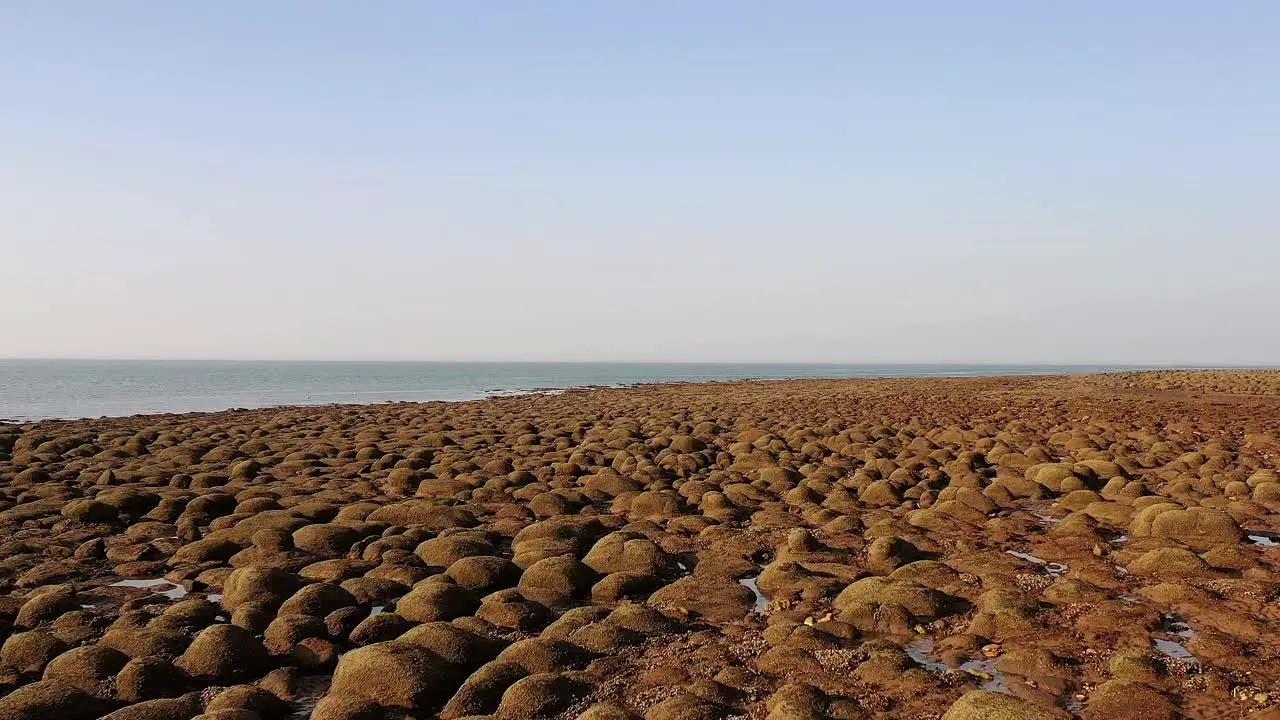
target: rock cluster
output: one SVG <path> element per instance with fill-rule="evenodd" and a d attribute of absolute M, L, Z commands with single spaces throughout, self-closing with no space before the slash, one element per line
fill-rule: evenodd
<path fill-rule="evenodd" d="M 0 425 L 0 719 L 318 720 L 582 718 L 586 720 L 934 718 L 1173 718 L 1280 717 L 1280 482 L 1280 373 L 1215 371 L 1068 377 L 730 383 L 593 390 L 472 402 L 282 409 Z"/>

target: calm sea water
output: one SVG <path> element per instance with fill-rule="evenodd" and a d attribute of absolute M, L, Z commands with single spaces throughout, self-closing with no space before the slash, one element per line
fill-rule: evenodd
<path fill-rule="evenodd" d="M 783 378 L 839 378 L 911 376 L 959 376 L 1088 372 L 1127 369 L 1116 366 L 978 365 L 683 364 L 576 363 L 309 362 L 29 360 L 0 360 L 0 419 L 25 420 L 128 415 L 146 413 L 205 411 L 285 405 L 476 399 L 494 395 L 595 385 L 609 386 L 659 382 Z"/>

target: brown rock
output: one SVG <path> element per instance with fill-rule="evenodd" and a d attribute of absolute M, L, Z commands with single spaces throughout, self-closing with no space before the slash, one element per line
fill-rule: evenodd
<path fill-rule="evenodd" d="M 0 718 L 7 720 L 92 720 L 101 716 L 109 707 L 103 702 L 58 680 L 43 680 L 16 689 L 0 698 Z"/>
<path fill-rule="evenodd" d="M 1007 694 L 989 691 L 975 690 L 965 694 L 952 705 L 943 716 L 942 720 L 1056 720 L 1066 717 L 1063 713 L 1053 711 Z"/>
<path fill-rule="evenodd" d="M 208 678 L 213 681 L 223 681 L 255 677 L 265 670 L 268 663 L 268 653 L 262 643 L 250 632 L 232 625 L 214 625 L 200 632 L 175 664 L 193 676 Z"/>
<path fill-rule="evenodd" d="M 411 712 L 427 712 L 444 698 L 451 695 L 457 679 L 457 673 L 437 655 L 424 647 L 412 643 L 398 642 L 378 643 L 350 651 L 341 659 L 334 673 L 328 697 L 364 699 L 386 707 Z"/>

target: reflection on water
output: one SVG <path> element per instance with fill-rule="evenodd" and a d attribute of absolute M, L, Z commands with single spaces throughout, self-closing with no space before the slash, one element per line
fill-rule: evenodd
<path fill-rule="evenodd" d="M 1066 564 L 1057 562 L 1050 562 L 1028 552 L 1007 550 L 1006 553 L 1011 555 L 1034 563 L 1043 567 L 1049 575 L 1056 577 L 1061 575 L 1067 571 L 1068 567 Z"/>
<path fill-rule="evenodd" d="M 755 602 L 754 611 L 759 614 L 764 614 L 770 601 L 761 593 L 757 586 L 757 582 L 758 576 L 739 580 L 739 583 L 751 590 L 755 598 Z"/>
<path fill-rule="evenodd" d="M 1155 638 L 1153 642 L 1154 647 L 1160 652 L 1171 659 L 1198 664 L 1201 661 L 1182 644 L 1171 640 Z"/>
<path fill-rule="evenodd" d="M 1249 542 L 1255 545 L 1265 547 L 1273 547 L 1280 546 L 1280 533 L 1274 533 L 1267 531 L 1247 531 L 1247 538 Z"/>
<path fill-rule="evenodd" d="M 297 696 L 294 702 L 296 709 L 288 716 L 289 720 L 308 720 L 312 715 L 316 707 L 328 691 L 331 681 L 331 675 L 309 675 L 298 678 Z"/>
<path fill-rule="evenodd" d="M 174 600 L 182 599 L 188 594 L 188 590 L 180 585 L 161 578 L 124 580 L 113 583 L 109 587 L 126 587 L 150 590 L 157 594 L 162 595 Z"/>
<path fill-rule="evenodd" d="M 1184 641 L 1176 640 L 1173 637 L 1188 640 L 1196 637 L 1197 633 L 1182 616 L 1174 613 L 1164 613 L 1161 617 L 1161 622 L 1157 632 L 1172 637 L 1162 638 L 1153 638 L 1153 646 L 1165 656 L 1178 661 L 1200 664 L 1200 660 L 1188 649 Z"/>
<path fill-rule="evenodd" d="M 982 658 L 963 662 L 955 669 L 977 679 L 980 683 L 980 689 L 997 692 L 1010 693 L 1005 674 L 996 668 L 998 658 Z M 952 669 L 946 663 L 933 659 L 931 655 L 934 645 L 933 639 L 925 637 L 908 642 L 902 647 L 908 656 L 926 669 L 942 673 Z"/>

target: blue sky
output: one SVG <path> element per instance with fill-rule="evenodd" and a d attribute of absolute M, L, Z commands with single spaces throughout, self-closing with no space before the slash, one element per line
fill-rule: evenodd
<path fill-rule="evenodd" d="M 1280 46 L 1280 7 L 1272 3 L 763 2 L 171 3 L 9 3 L 0 9 L 0 298 L 19 313 L 0 327 L 0 356 L 1000 362 L 1280 363 L 1276 261 L 1280 259 Z"/>

